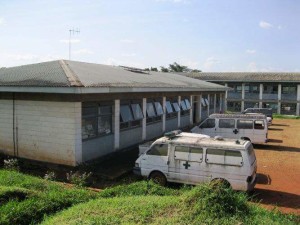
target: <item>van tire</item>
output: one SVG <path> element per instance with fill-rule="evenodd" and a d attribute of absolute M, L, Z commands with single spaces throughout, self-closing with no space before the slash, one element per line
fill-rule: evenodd
<path fill-rule="evenodd" d="M 222 186 L 226 188 L 231 189 L 231 185 L 230 184 L 227 180 L 220 178 L 215 178 L 217 179 L 213 179 L 211 182 L 212 187 L 215 188 L 218 186 Z"/>
<path fill-rule="evenodd" d="M 165 186 L 167 184 L 167 180 L 164 174 L 160 172 L 156 171 L 155 171 L 151 173 L 149 177 L 149 180 L 150 178 L 153 182 L 162 186 Z"/>

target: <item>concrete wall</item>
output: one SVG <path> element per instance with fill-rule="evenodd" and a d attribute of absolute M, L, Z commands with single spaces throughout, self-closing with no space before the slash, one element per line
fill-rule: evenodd
<path fill-rule="evenodd" d="M 137 128 L 120 131 L 120 149 L 128 147 L 139 143 L 142 142 L 142 127 L 137 127 Z"/>
<path fill-rule="evenodd" d="M 114 148 L 114 134 L 109 134 L 111 135 L 108 135 L 92 139 L 88 140 L 84 140 L 82 143 L 82 158 L 83 162 L 97 158 L 113 152 Z"/>
<path fill-rule="evenodd" d="M 176 117 L 169 119 L 168 117 L 166 120 L 166 132 L 179 129 L 178 126 L 177 121 L 178 121 L 177 117 Z"/>
<path fill-rule="evenodd" d="M 146 130 L 146 134 L 147 140 L 150 140 L 157 137 L 161 136 L 163 134 L 162 129 L 162 121 L 155 123 L 147 124 Z"/>
<path fill-rule="evenodd" d="M 181 125 L 180 127 L 186 127 L 190 125 L 190 115 L 182 115 L 181 118 L 180 126 Z"/>
<path fill-rule="evenodd" d="M 15 100 L 15 123 L 14 127 L 15 139 L 15 148 L 13 141 L 13 100 L 0 100 L 0 151 L 7 154 L 30 159 L 68 165 L 75 165 L 82 162 L 82 156 L 81 149 L 82 145 L 81 136 L 81 103 L 34 101 L 25 101 Z"/>

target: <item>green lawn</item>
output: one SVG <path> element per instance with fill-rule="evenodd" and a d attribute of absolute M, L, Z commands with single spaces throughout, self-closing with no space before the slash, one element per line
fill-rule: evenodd
<path fill-rule="evenodd" d="M 82 188 L 70 187 L 54 182 L 48 181 L 13 171 L 0 170 L 0 224 L 96 224 L 199 224 L 299 224 L 299 217 L 292 215 L 284 215 L 277 211 L 269 211 L 262 208 L 256 204 L 248 203 L 248 197 L 245 193 L 237 192 L 218 186 L 213 188 L 207 184 L 195 187 L 183 187 L 178 189 L 161 187 L 151 182 L 143 181 L 137 182 L 127 185 L 123 185 L 110 188 L 98 193 L 93 192 Z"/>

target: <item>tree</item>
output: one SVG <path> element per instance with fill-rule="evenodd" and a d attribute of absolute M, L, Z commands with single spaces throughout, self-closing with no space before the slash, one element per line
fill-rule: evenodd
<path fill-rule="evenodd" d="M 150 71 L 153 71 L 158 72 L 158 69 L 156 67 L 152 67 L 151 66 Z"/>
<path fill-rule="evenodd" d="M 188 72 L 191 70 L 186 66 L 184 66 L 179 64 L 175 62 L 173 64 L 169 64 L 169 71 L 172 72 Z"/>
<path fill-rule="evenodd" d="M 161 72 L 169 72 L 169 69 L 165 67 L 161 66 Z"/>

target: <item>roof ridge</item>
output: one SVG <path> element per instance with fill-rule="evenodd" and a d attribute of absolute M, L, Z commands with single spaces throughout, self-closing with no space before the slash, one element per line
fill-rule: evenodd
<path fill-rule="evenodd" d="M 67 78 L 70 83 L 70 86 L 82 87 L 84 86 L 78 77 L 72 70 L 67 63 L 63 60 L 59 60 L 59 63 L 63 70 Z"/>

